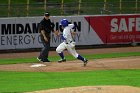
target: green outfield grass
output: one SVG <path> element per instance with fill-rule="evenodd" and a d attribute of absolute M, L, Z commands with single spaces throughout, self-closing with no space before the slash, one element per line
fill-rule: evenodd
<path fill-rule="evenodd" d="M 93 59 L 94 61 L 94 59 L 107 58 L 124 57 L 135 56 L 140 56 L 140 52 L 128 52 L 124 53 L 115 53 L 101 54 L 96 54 L 82 55 L 88 59 L 92 59 L 91 60 Z M 14 58 L 4 59 L 0 59 L 0 64 L 10 64 L 25 63 L 33 63 L 38 62 L 36 58 L 36 57 L 32 58 Z M 60 58 L 59 56 L 52 56 L 48 58 L 53 62 L 57 62 Z M 65 57 L 67 58 L 65 59 L 70 60 L 75 60 L 75 58 L 71 55 L 69 55 Z"/>
<path fill-rule="evenodd" d="M 69 87 L 82 86 L 86 86 L 105 85 L 124 85 L 131 86 L 140 87 L 140 78 L 139 80 L 140 74 L 140 69 L 138 70 L 113 70 L 93 71 L 75 72 L 13 72 L 1 71 L 0 74 L 0 93 L 13 93 L 22 92 L 33 91 L 51 89 L 56 88 Z"/>

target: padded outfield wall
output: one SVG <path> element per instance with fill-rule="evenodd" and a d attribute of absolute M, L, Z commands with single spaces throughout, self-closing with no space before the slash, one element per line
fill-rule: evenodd
<path fill-rule="evenodd" d="M 68 22 L 74 23 L 76 27 L 75 32 L 76 30 L 77 34 L 75 37 L 73 37 L 77 43 L 75 44 L 78 45 L 91 45 L 110 44 L 125 44 L 129 43 L 134 42 L 140 43 L 140 15 L 106 15 L 98 16 L 100 15 L 96 15 L 94 16 L 55 16 L 51 17 L 52 22 L 55 24 L 55 28 L 56 30 L 59 29 L 59 30 L 62 34 L 62 30 L 59 27 L 59 23 L 61 19 L 66 18 L 70 21 Z M 13 49 L 20 49 L 37 48 L 41 48 L 42 46 L 38 30 L 38 25 L 41 20 L 42 20 L 43 16 L 39 17 L 28 17 L 8 18 L 0 18 L 0 50 Z M 62 42 L 61 38 L 56 36 L 52 33 L 51 36 L 51 47 L 56 47 Z"/>

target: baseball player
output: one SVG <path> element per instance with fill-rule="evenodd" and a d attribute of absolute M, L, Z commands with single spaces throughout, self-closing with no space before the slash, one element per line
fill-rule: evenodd
<path fill-rule="evenodd" d="M 76 33 L 74 31 L 74 26 L 75 28 L 74 24 L 69 24 L 68 20 L 66 19 L 62 19 L 60 25 L 62 26 L 63 30 L 63 36 L 62 34 L 61 39 L 64 41 L 56 48 L 56 52 L 60 55 L 61 59 L 61 60 L 58 61 L 59 63 L 64 62 L 66 61 L 65 56 L 64 58 L 63 52 L 66 48 L 70 54 L 71 54 L 76 58 L 83 61 L 85 67 L 87 64 L 88 60 L 84 58 L 76 52 L 75 47 L 75 42 L 73 41 L 72 34 Z"/>

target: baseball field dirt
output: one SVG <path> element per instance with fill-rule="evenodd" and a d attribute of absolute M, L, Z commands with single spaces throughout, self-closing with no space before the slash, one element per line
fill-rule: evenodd
<path fill-rule="evenodd" d="M 83 67 L 83 62 L 82 62 L 78 60 L 73 61 L 69 61 L 62 63 L 53 62 L 47 63 L 32 63 L 16 64 L 4 65 L 0 65 L 0 70 L 3 71 L 20 71 L 37 72 L 69 72 L 80 71 L 97 70 L 104 70 L 121 69 L 140 69 L 140 57 L 124 57 L 120 58 L 109 58 L 105 59 L 89 60 L 89 61 L 86 67 Z M 46 66 L 34 67 L 31 66 L 35 65 L 39 65 L 37 64 L 41 65 L 39 64 L 43 64 Z"/>
<path fill-rule="evenodd" d="M 99 59 L 95 59 L 91 60 L 90 59 L 86 67 L 83 67 L 83 63 L 80 61 L 79 60 L 69 61 L 62 63 L 53 62 L 47 63 L 34 63 L 14 64 L 4 65 L 0 65 L 0 71 L 17 71 L 36 72 L 69 72 L 80 71 L 99 70 L 104 70 L 123 69 L 140 69 L 140 57 L 138 56 L 134 56 L 130 57 L 112 58 Z M 66 88 L 47 90 L 38 91 L 32 92 L 28 92 L 31 93 L 140 93 L 140 88 L 133 87 L 129 86 L 83 86 L 81 87 Z M 118 48 L 109 48 L 91 49 L 78 50 L 78 53 L 83 54 L 96 54 L 111 53 L 130 52 L 140 52 L 140 47 L 122 47 Z M 25 52 L 27 53 L 12 53 L 0 54 L 0 58 L 24 58 L 37 57 L 39 53 L 40 52 L 29 52 L 31 53 Z M 53 56 L 58 54 L 54 51 L 50 51 L 50 56 Z M 35 64 L 44 64 L 44 66 L 36 67 L 32 67 L 33 65 L 37 65 Z M 68 54 L 65 50 L 65 55 L 69 55 Z"/>
<path fill-rule="evenodd" d="M 26 92 L 29 93 L 140 93 L 140 88 L 133 87 L 129 86 L 84 86 L 80 87 L 76 87 L 64 88 L 56 89 L 46 90 L 31 92 Z"/>

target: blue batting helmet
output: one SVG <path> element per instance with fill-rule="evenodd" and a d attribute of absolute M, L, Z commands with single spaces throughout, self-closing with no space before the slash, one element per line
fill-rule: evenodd
<path fill-rule="evenodd" d="M 62 25 L 64 27 L 68 26 L 68 20 L 66 19 L 62 19 L 60 23 L 60 25 Z"/>

